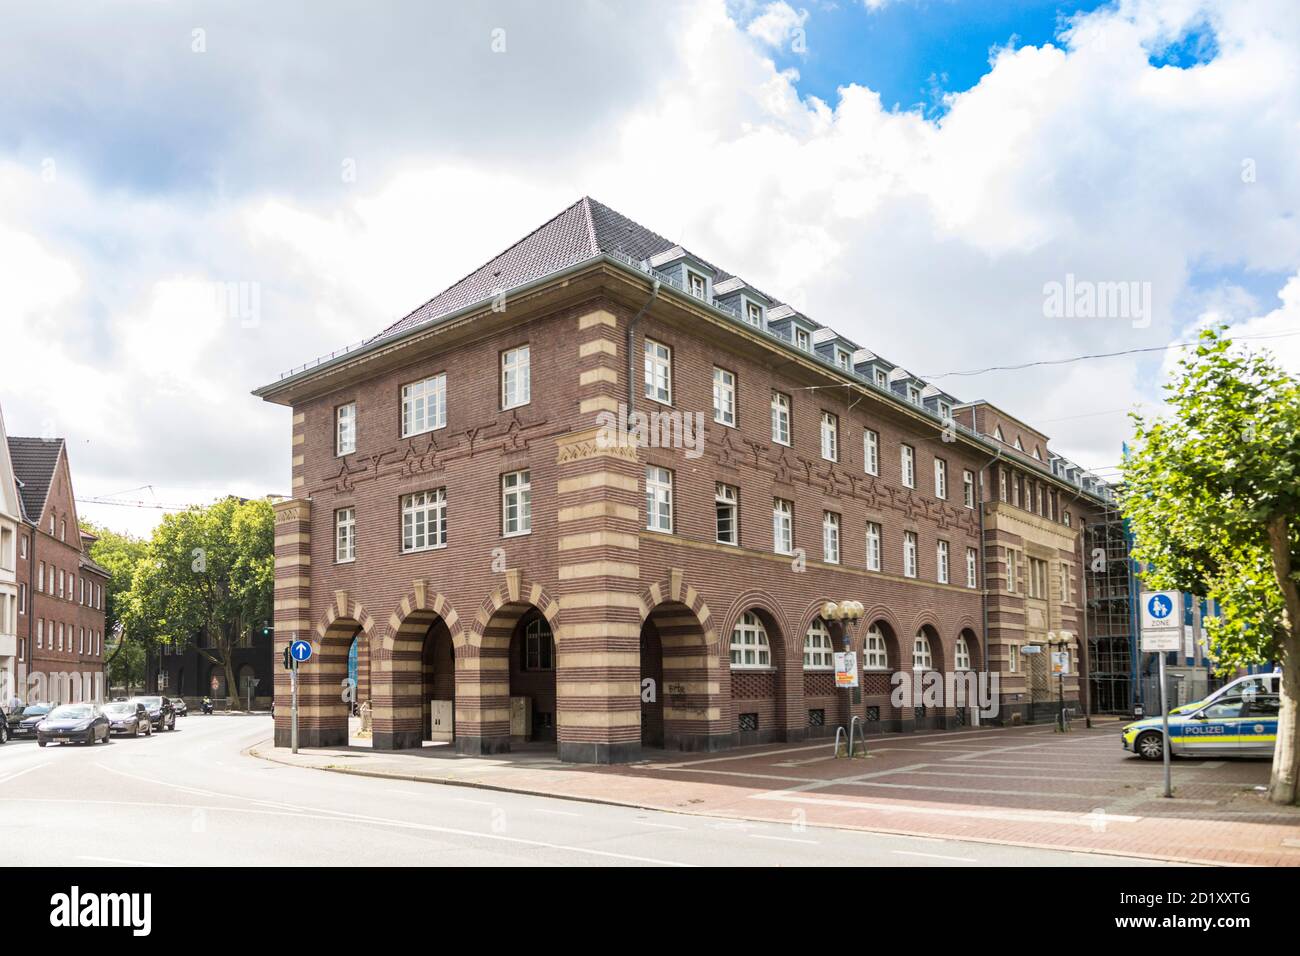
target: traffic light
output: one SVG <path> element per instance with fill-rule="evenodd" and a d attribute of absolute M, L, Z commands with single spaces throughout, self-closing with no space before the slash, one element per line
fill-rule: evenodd
<path fill-rule="evenodd" d="M 272 637 L 274 633 L 274 627 L 272 623 L 268 622 L 264 622 L 260 629 L 259 633 L 261 637 L 266 638 Z"/>
<path fill-rule="evenodd" d="M 293 664 L 290 654 L 290 649 L 288 645 L 283 648 L 282 655 L 282 664 L 284 669 L 292 669 Z"/>

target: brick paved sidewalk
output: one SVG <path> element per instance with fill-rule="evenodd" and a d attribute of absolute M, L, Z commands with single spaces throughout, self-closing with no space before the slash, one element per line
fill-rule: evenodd
<path fill-rule="evenodd" d="M 1161 764 L 1142 761 L 1121 750 L 1116 722 L 1109 723 L 1060 735 L 1049 727 L 991 728 L 872 737 L 867 758 L 833 759 L 831 741 L 783 744 L 696 755 L 655 751 L 638 764 L 600 767 L 559 762 L 550 748 L 490 757 L 459 757 L 446 745 L 399 752 L 374 752 L 360 740 L 346 749 L 301 751 L 297 756 L 264 742 L 249 749 L 250 754 L 289 765 L 406 780 L 470 786 L 687 813 L 1216 864 L 1300 865 L 1300 808 L 1275 808 L 1255 789 L 1267 783 L 1269 762 L 1249 759 L 1174 760 L 1175 798 L 1163 799 Z"/>

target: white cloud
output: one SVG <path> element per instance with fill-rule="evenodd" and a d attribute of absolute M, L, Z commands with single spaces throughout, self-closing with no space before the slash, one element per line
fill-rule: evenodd
<path fill-rule="evenodd" d="M 251 31 L 248 10 L 209 29 L 209 61 L 144 52 L 136 63 L 148 82 L 128 91 L 51 79 L 55 103 L 86 101 L 87 123 L 118 101 L 147 145 L 166 125 L 171 96 L 146 92 L 176 81 L 197 117 L 226 90 L 240 109 L 212 106 L 217 121 L 200 129 L 193 176 L 180 178 L 146 147 L 116 147 L 101 124 L 58 144 L 58 181 L 39 181 L 40 151 L 22 144 L 0 163 L 0 279 L 6 336 L 31 357 L 0 394 L 11 430 L 33 432 L 50 419 L 72 438 L 82 496 L 152 483 L 164 501 L 286 489 L 287 414 L 246 394 L 284 368 L 374 333 L 587 192 L 920 374 L 1167 344 L 1207 313 L 1228 314 L 1241 330 L 1296 327 L 1300 286 L 1291 279 L 1280 307 L 1263 315 L 1237 279 L 1300 272 L 1300 224 L 1286 213 L 1300 204 L 1299 32 L 1283 1 L 1245 5 L 1194 0 L 1131 0 L 1077 17 L 1058 45 L 999 49 L 978 85 L 949 97 L 942 119 L 886 109 L 872 89 L 847 84 L 833 104 L 799 96 L 796 74 L 774 67 L 770 49 L 814 18 L 786 2 L 742 6 L 733 20 L 720 0 L 649 13 L 633 22 L 597 4 L 559 40 L 548 12 L 513 4 L 433 31 L 449 59 L 394 56 L 365 25 L 332 9 L 306 30 Z M 1056 449 L 1088 465 L 1114 464 L 1127 427 L 1121 408 L 1157 401 L 1161 354 L 937 381 L 944 388 L 1043 421 Z M 1044 319 L 1042 287 L 1069 274 L 1095 281 L 1150 281 L 1156 310 L 1149 330 L 1125 321 Z M 1220 52 L 1203 66 L 1151 66 L 1149 56 L 1208 23 Z M 257 285 L 261 320 L 252 328 L 197 298 L 228 282 Z M 95 77 L 122 53 L 100 35 L 68 38 Z M 68 115 L 11 97 L 6 124 Z M 355 68 L 335 77 L 327 51 L 355 33 Z M 492 60 L 485 30 L 498 22 L 508 29 L 509 53 Z M 358 181 L 339 182 L 339 158 L 358 155 Z M 256 89 L 222 68 L 258 63 Z M 1276 339 L 1296 368 L 1297 339 Z M 59 390 L 41 386 L 49 368 L 61 370 Z M 15 54 L 33 72 L 42 60 Z M 128 509 L 95 515 L 121 521 Z"/>

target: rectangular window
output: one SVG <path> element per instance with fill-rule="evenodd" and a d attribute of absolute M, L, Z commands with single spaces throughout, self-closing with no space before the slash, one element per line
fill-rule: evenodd
<path fill-rule="evenodd" d="M 355 560 L 355 508 L 349 507 L 335 510 L 336 562 L 349 562 Z"/>
<path fill-rule="evenodd" d="M 879 475 L 879 436 L 876 431 L 868 429 L 864 433 L 864 470 L 866 474 Z"/>
<path fill-rule="evenodd" d="M 44 619 L 38 619 L 37 624 L 36 646 L 38 650 L 44 648 Z"/>
<path fill-rule="evenodd" d="M 937 582 L 947 584 L 950 579 L 949 570 L 949 555 L 950 553 L 949 542 L 940 539 L 937 544 L 936 556 L 937 566 Z"/>
<path fill-rule="evenodd" d="M 836 415 L 823 411 L 821 418 L 821 454 L 824 460 L 838 461 L 838 419 Z"/>
<path fill-rule="evenodd" d="M 1020 652 L 1019 646 L 1015 645 L 1010 645 L 1009 649 L 1008 668 L 1009 673 L 1014 673 L 1018 672 Z"/>
<path fill-rule="evenodd" d="M 645 493 L 648 530 L 672 532 L 673 528 L 672 471 L 655 466 L 647 466 L 645 473 L 646 489 Z"/>
<path fill-rule="evenodd" d="M 718 543 L 738 545 L 738 491 L 736 487 L 718 482 L 715 486 L 716 537 Z"/>
<path fill-rule="evenodd" d="M 791 416 L 790 397 L 782 393 L 773 391 L 771 404 L 772 418 L 772 441 L 788 446 L 791 444 Z"/>
<path fill-rule="evenodd" d="M 45 582 L 45 562 L 39 562 L 37 591 L 40 593 L 46 593 Z"/>
<path fill-rule="evenodd" d="M 907 387 L 907 395 L 909 401 L 916 405 L 922 405 L 922 390 L 919 386 L 909 384 Z"/>
<path fill-rule="evenodd" d="M 882 533 L 880 524 L 873 522 L 868 522 L 866 526 L 866 566 L 868 570 L 881 571 L 881 564 L 882 545 L 881 538 Z"/>
<path fill-rule="evenodd" d="M 1070 602 L 1070 568 L 1069 564 L 1065 562 L 1061 562 L 1059 566 L 1059 600 L 1061 604 L 1066 604 Z"/>
<path fill-rule="evenodd" d="M 809 332 L 801 328 L 795 328 L 795 339 L 797 347 L 805 351 L 811 351 L 811 336 Z"/>
<path fill-rule="evenodd" d="M 707 283 L 703 275 L 687 270 L 688 286 L 688 290 L 692 296 L 701 299 L 707 299 Z"/>
<path fill-rule="evenodd" d="M 829 563 L 840 564 L 840 516 L 832 512 L 824 512 L 823 525 L 823 546 L 824 560 Z"/>
<path fill-rule="evenodd" d="M 946 461 L 936 458 L 934 462 L 934 480 L 935 496 L 940 499 L 946 499 L 948 495 L 947 490 L 947 480 Z"/>
<path fill-rule="evenodd" d="M 408 437 L 442 428 L 446 426 L 446 377 L 444 373 L 402 386 L 402 437 Z"/>
<path fill-rule="evenodd" d="M 1017 552 L 1011 548 L 1006 548 L 1006 571 L 1007 575 L 1006 586 L 1006 590 L 1010 593 L 1017 593 L 1018 587 L 1018 571 Z"/>
<path fill-rule="evenodd" d="M 336 457 L 354 453 L 356 448 L 355 442 L 356 436 L 356 402 L 339 405 L 336 409 Z"/>
<path fill-rule="evenodd" d="M 715 422 L 734 427 L 736 422 L 735 407 L 735 375 L 731 372 L 715 366 L 713 372 L 713 412 Z"/>
<path fill-rule="evenodd" d="M 444 488 L 402 496 L 401 500 L 402 522 L 402 552 L 413 552 L 443 547 L 447 544 L 446 509 L 446 492 Z"/>
<path fill-rule="evenodd" d="M 877 628 L 872 627 L 867 633 L 864 640 L 864 669 L 888 669 L 888 655 L 884 636 Z"/>
<path fill-rule="evenodd" d="M 969 470 L 963 470 L 963 501 L 966 508 L 973 509 L 975 505 L 975 490 L 974 473 Z"/>
<path fill-rule="evenodd" d="M 647 338 L 644 344 L 644 397 L 661 403 L 672 404 L 671 360 L 671 351 L 670 347 Z"/>
<path fill-rule="evenodd" d="M 916 578 L 917 574 L 917 534 L 909 531 L 904 533 L 904 573 L 906 577 Z"/>
<path fill-rule="evenodd" d="M 1047 561 L 1030 557 L 1029 566 L 1028 597 L 1041 600 L 1047 598 Z"/>
<path fill-rule="evenodd" d="M 901 446 L 901 473 L 903 486 L 915 488 L 915 453 L 913 447 L 905 444 Z"/>
<path fill-rule="evenodd" d="M 503 410 L 530 404 L 531 396 L 530 365 L 530 346 L 524 345 L 501 352 L 501 406 Z"/>
<path fill-rule="evenodd" d="M 977 573 L 977 550 L 974 548 L 966 548 L 966 586 L 973 589 L 978 586 Z"/>
<path fill-rule="evenodd" d="M 751 325 L 761 328 L 763 323 L 763 312 L 762 307 L 755 303 L 751 302 L 746 302 L 746 313 L 748 321 Z"/>
<path fill-rule="evenodd" d="M 64 570 L 60 569 L 58 570 L 57 591 L 57 595 L 61 600 L 65 595 L 65 574 Z"/>
<path fill-rule="evenodd" d="M 23 583 L 19 585 L 18 608 L 18 614 L 26 614 L 27 600 L 27 584 Z"/>
<path fill-rule="evenodd" d="M 777 553 L 786 554 L 793 554 L 793 502 L 775 497 L 774 502 L 773 519 L 774 549 Z"/>
<path fill-rule="evenodd" d="M 530 470 L 524 470 L 503 474 L 502 479 L 502 520 L 503 536 L 509 536 L 527 534 L 531 532 L 531 489 Z"/>
<path fill-rule="evenodd" d="M 849 370 L 851 358 L 850 353 L 839 350 L 838 349 L 836 353 L 837 365 L 844 370 Z"/>
<path fill-rule="evenodd" d="M 946 423 L 950 422 L 952 419 L 952 407 L 949 403 L 942 401 L 937 403 L 940 418 Z"/>
<path fill-rule="evenodd" d="M 1005 470 L 999 469 L 999 500 L 1004 503 L 1008 501 L 1007 488 L 1007 475 Z"/>
<path fill-rule="evenodd" d="M 26 560 L 28 553 L 28 538 L 25 534 L 20 536 L 19 551 L 19 557 Z"/>
<path fill-rule="evenodd" d="M 885 390 L 889 390 L 889 380 L 888 373 L 878 368 L 874 370 L 874 381 L 877 387 Z"/>

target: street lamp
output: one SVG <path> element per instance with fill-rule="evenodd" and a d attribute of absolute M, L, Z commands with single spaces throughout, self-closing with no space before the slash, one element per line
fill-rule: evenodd
<path fill-rule="evenodd" d="M 865 608 L 862 602 L 851 600 L 842 600 L 837 602 L 830 601 L 824 602 L 821 608 L 821 615 L 825 619 L 843 622 L 843 649 L 846 656 L 852 652 L 851 643 L 851 625 L 865 615 Z M 846 683 L 846 711 L 849 721 L 849 745 L 848 756 L 853 757 L 853 734 L 856 717 L 853 713 L 854 694 L 857 678 L 857 669 L 855 661 L 853 667 L 853 684 Z M 839 677 L 837 668 L 837 682 Z"/>
<path fill-rule="evenodd" d="M 1063 665 L 1058 672 L 1059 681 L 1058 686 L 1058 732 L 1067 732 L 1067 727 L 1064 711 L 1063 688 L 1065 672 L 1065 668 Z M 1053 632 L 1049 631 L 1047 635 L 1049 647 L 1062 649 L 1060 653 L 1068 653 L 1068 646 L 1072 635 L 1069 631 Z"/>

